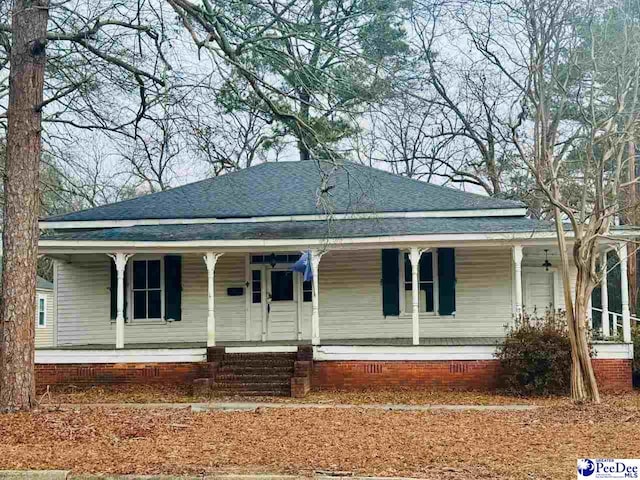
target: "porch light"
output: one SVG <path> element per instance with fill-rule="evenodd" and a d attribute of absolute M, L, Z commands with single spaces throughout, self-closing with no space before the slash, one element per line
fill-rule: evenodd
<path fill-rule="evenodd" d="M 275 253 L 271 253 L 268 258 L 269 258 L 269 263 L 272 268 L 276 267 L 277 261 Z"/>
<path fill-rule="evenodd" d="M 548 258 L 548 249 L 545 249 L 545 260 L 542 266 L 545 267 L 545 271 L 549 271 L 549 268 L 553 266 L 552 265 L 549 261 Z"/>

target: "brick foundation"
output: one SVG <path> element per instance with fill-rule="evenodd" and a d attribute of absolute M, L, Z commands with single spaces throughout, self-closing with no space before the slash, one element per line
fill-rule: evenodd
<path fill-rule="evenodd" d="M 605 392 L 627 392 L 633 390 L 632 379 L 632 359 L 594 359 L 592 362 L 600 391 Z"/>
<path fill-rule="evenodd" d="M 461 390 L 490 391 L 496 389 L 500 366 L 498 360 L 475 360 L 471 361 L 335 361 L 313 362 L 312 386 L 313 390 L 326 390 L 330 389 L 345 390 L 411 388 L 442 390 Z M 593 364 L 601 392 L 624 392 L 632 390 L 631 360 L 613 359 L 594 359 Z"/>
<path fill-rule="evenodd" d="M 37 389 L 42 389 L 47 386 L 68 385 L 138 384 L 168 383 L 177 384 L 191 384 L 194 379 L 208 375 L 209 364 L 205 362 L 186 362 L 182 363 L 142 363 L 94 364 L 35 364 Z"/>
<path fill-rule="evenodd" d="M 463 390 L 490 391 L 495 389 L 499 372 L 499 362 L 495 360 L 476 360 L 472 361 L 304 361 L 296 362 L 297 380 L 292 383 L 292 393 L 303 397 L 310 387 L 314 390 L 348 390 L 413 388 L 443 390 Z M 209 376 L 212 363 L 202 362 L 184 363 L 74 364 L 36 364 L 36 380 L 39 390 L 48 386 L 65 385 L 142 384 L 164 383 L 192 384 L 195 379 Z M 593 363 L 600 390 L 604 392 L 624 392 L 632 390 L 632 360 L 616 359 L 594 359 Z"/>

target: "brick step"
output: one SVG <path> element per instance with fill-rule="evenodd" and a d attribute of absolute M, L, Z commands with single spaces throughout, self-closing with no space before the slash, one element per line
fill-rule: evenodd
<path fill-rule="evenodd" d="M 290 397 L 291 393 L 290 389 L 272 389 L 268 390 L 248 390 L 244 391 L 232 390 L 216 390 L 212 391 L 212 397 L 251 397 L 255 396 L 276 397 Z"/>
<path fill-rule="evenodd" d="M 220 366 L 247 366 L 264 367 L 281 366 L 286 367 L 294 365 L 295 361 L 286 359 L 266 359 L 262 360 L 258 359 L 253 359 L 235 360 L 225 359 L 220 362 Z"/>
<path fill-rule="evenodd" d="M 237 391 L 266 390 L 280 390 L 290 388 L 290 384 L 282 382 L 270 382 L 258 381 L 256 382 L 247 382 L 243 383 L 237 382 L 217 382 L 213 387 L 212 391 L 227 390 Z"/>
<path fill-rule="evenodd" d="M 290 384 L 291 374 L 287 373 L 278 375 L 276 374 L 246 374 L 224 373 L 222 374 L 218 373 L 215 377 L 215 381 L 219 383 L 275 383 Z"/>
<path fill-rule="evenodd" d="M 292 375 L 294 370 L 294 366 L 280 366 L 248 365 L 239 365 L 236 364 L 232 365 L 223 365 L 218 368 L 218 374 L 259 375 Z"/>

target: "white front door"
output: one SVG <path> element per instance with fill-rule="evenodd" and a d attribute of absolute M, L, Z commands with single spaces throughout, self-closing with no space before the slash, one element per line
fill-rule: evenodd
<path fill-rule="evenodd" d="M 289 268 L 285 269 L 267 269 L 266 282 L 267 280 L 266 290 L 267 294 L 266 298 L 267 304 L 267 340 L 295 340 L 297 336 L 298 300 L 297 276 Z"/>
<path fill-rule="evenodd" d="M 544 316 L 547 310 L 552 310 L 555 308 L 554 303 L 554 275 L 552 271 L 539 270 L 541 271 L 523 271 L 524 308 L 527 313 L 532 314 L 536 313 L 540 317 Z"/>

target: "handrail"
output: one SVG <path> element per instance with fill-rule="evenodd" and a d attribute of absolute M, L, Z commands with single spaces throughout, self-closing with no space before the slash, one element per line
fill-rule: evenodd
<path fill-rule="evenodd" d="M 622 314 L 620 313 L 615 312 L 611 311 L 608 311 L 609 314 L 614 316 L 617 317 L 622 318 Z M 640 318 L 634 316 L 630 316 L 630 319 L 637 322 L 640 322 Z M 592 310 L 597 311 L 603 313 L 603 310 L 596 307 L 591 307 Z"/>

